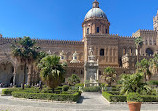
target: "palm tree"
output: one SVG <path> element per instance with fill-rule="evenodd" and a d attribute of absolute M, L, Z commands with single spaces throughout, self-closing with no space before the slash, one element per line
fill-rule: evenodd
<path fill-rule="evenodd" d="M 138 73 L 134 74 L 130 75 L 132 74 L 125 74 L 121 75 L 121 77 L 120 82 L 122 86 L 121 87 L 120 94 L 122 94 L 126 95 L 130 93 L 131 92 L 135 92 L 141 94 L 148 93 L 146 94 L 151 94 L 151 89 L 147 84 L 143 83 L 143 74 L 141 73 Z"/>
<path fill-rule="evenodd" d="M 75 85 L 76 83 L 80 83 L 80 79 L 78 75 L 74 74 L 72 74 L 72 76 L 68 78 L 68 81 L 69 85 Z"/>
<path fill-rule="evenodd" d="M 139 71 L 144 73 L 144 76 L 145 82 L 149 80 L 150 80 L 150 79 L 152 75 L 152 74 L 149 69 L 150 65 L 150 62 L 146 59 L 144 57 L 144 59 L 137 63 L 138 68 L 139 66 Z"/>
<path fill-rule="evenodd" d="M 158 68 L 158 54 L 156 54 L 155 53 L 154 58 L 150 59 L 150 67 L 153 74 L 157 72 Z"/>
<path fill-rule="evenodd" d="M 111 86 L 112 82 L 115 81 L 116 77 L 115 69 L 111 68 L 112 67 L 108 67 L 104 69 L 104 74 L 100 77 L 103 78 L 108 84 L 108 86 Z"/>
<path fill-rule="evenodd" d="M 139 53 L 140 48 L 143 44 L 143 42 L 142 37 L 138 37 L 135 39 L 135 43 L 137 51 L 137 62 L 139 62 L 139 55 L 140 51 Z M 138 67 L 137 68 L 138 70 Z"/>
<path fill-rule="evenodd" d="M 64 78 L 63 77 L 64 72 L 65 74 L 65 70 L 63 66 L 60 62 L 60 57 L 53 55 L 54 56 L 50 55 L 45 57 L 40 61 L 40 62 L 38 66 L 40 69 L 40 76 L 43 82 L 47 84 L 48 87 L 52 88 L 52 92 L 54 93 L 54 88 L 55 88 L 62 83 L 62 82 Z"/>
<path fill-rule="evenodd" d="M 33 62 L 37 57 L 38 53 L 37 51 L 38 47 L 35 47 L 35 41 L 31 40 L 31 38 L 29 37 L 24 36 L 26 37 L 22 38 L 19 38 L 17 42 L 16 40 L 14 44 L 12 44 L 12 51 L 13 57 L 15 57 L 18 61 L 19 62 L 22 64 L 24 64 L 24 73 L 23 80 L 22 89 L 24 89 L 25 79 L 25 78 L 27 67 L 29 64 L 33 63 Z"/>

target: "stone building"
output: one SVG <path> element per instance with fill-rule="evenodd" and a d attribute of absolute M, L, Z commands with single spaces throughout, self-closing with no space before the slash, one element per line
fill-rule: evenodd
<path fill-rule="evenodd" d="M 153 22 L 154 30 L 139 30 L 130 37 L 122 37 L 118 35 L 110 34 L 109 33 L 110 22 L 107 17 L 105 13 L 99 8 L 99 2 L 96 0 L 93 3 L 92 9 L 90 9 L 86 15 L 82 24 L 83 32 L 83 37 L 82 41 L 71 41 L 67 40 L 63 41 L 55 40 L 41 40 L 39 39 L 35 40 L 38 46 L 40 46 L 42 51 L 44 51 L 50 54 L 54 54 L 60 56 L 62 62 L 67 62 L 68 66 L 67 67 L 67 72 L 65 76 L 66 78 L 74 74 L 78 74 L 82 81 L 84 81 L 84 64 L 88 59 L 88 52 L 90 47 L 93 49 L 96 61 L 98 61 L 99 71 L 99 81 L 102 81 L 100 77 L 103 73 L 103 70 L 108 66 L 115 68 L 118 74 L 127 73 L 132 73 L 135 71 L 136 55 L 135 38 L 141 36 L 143 39 L 143 45 L 140 51 L 140 59 L 145 58 L 151 58 L 154 53 L 158 53 L 158 23 L 158 14 L 153 18 Z M 0 82 L 5 84 L 9 84 L 13 82 L 14 78 L 16 85 L 20 85 L 23 80 L 23 64 L 19 64 L 16 59 L 12 57 L 11 53 L 11 49 L 10 47 L 12 42 L 16 40 L 16 38 L 6 38 L 0 35 Z M 31 66 L 28 66 L 27 70 L 28 74 L 27 73 L 26 77 L 27 82 L 32 84 L 39 82 L 39 74 L 36 73 Z"/>

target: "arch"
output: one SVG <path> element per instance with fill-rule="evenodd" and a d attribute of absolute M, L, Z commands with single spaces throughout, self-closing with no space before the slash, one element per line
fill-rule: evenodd
<path fill-rule="evenodd" d="M 146 54 L 149 56 L 154 54 L 153 50 L 151 48 L 147 48 L 146 50 Z"/>
<path fill-rule="evenodd" d="M 16 66 L 15 62 L 14 62 L 10 59 L 1 59 L 0 61 L 0 65 L 1 63 L 5 63 L 10 62 L 15 68 Z"/>
<path fill-rule="evenodd" d="M 15 66 L 14 62 L 8 59 L 9 60 L 4 59 L 2 60 L 0 60 L 0 83 L 3 83 L 5 87 L 7 87 L 12 83 L 13 84 L 14 69 L 15 68 L 14 64 Z"/>
<path fill-rule="evenodd" d="M 126 48 L 123 48 L 123 52 L 122 50 L 124 56 L 126 53 Z"/>

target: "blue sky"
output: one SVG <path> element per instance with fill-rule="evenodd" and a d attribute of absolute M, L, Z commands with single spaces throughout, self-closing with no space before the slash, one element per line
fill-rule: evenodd
<path fill-rule="evenodd" d="M 92 7 L 92 2 L 95 0 L 0 0 L 0 32 L 3 36 L 8 37 L 18 37 L 29 36 L 32 38 L 46 39 L 65 40 L 82 40 L 82 23 L 86 14 Z M 139 29 L 153 29 L 153 16 L 155 16 L 158 8 L 158 0 L 98 0 L 100 4 L 100 8 L 105 12 L 111 24 L 110 29 L 110 34 L 118 34 L 122 36 L 130 36 L 134 32 L 135 32 Z"/>

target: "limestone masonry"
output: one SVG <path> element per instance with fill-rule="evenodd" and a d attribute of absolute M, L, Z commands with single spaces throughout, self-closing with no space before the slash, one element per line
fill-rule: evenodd
<path fill-rule="evenodd" d="M 82 41 L 71 41 L 65 40 L 67 41 L 49 40 L 42 40 L 36 39 L 37 45 L 41 47 L 41 50 L 46 52 L 50 54 L 54 54 L 60 56 L 62 62 L 67 62 L 68 66 L 67 67 L 67 72 L 65 76 L 66 78 L 72 75 L 72 74 L 76 74 L 80 77 L 82 82 L 84 81 L 84 73 L 86 69 L 84 63 L 88 62 L 89 50 L 90 48 L 93 49 L 93 54 L 95 58 L 98 63 L 99 71 L 98 70 L 99 76 L 99 82 L 103 82 L 100 77 L 103 73 L 103 70 L 108 66 L 115 68 L 118 74 L 127 73 L 135 73 L 136 56 L 135 37 L 142 37 L 144 42 L 142 47 L 140 50 L 140 59 L 145 58 L 149 59 L 156 53 L 158 53 L 158 10 L 156 15 L 153 19 L 153 26 L 154 30 L 139 30 L 130 37 L 122 37 L 118 35 L 109 34 L 110 23 L 106 15 L 99 7 L 99 2 L 95 0 L 92 8 L 86 15 L 84 20 L 82 24 L 83 32 L 83 37 Z M 15 38 L 6 38 L 0 35 L 0 81 L 4 84 L 9 84 L 13 82 L 13 77 L 15 77 L 15 82 L 17 86 L 20 86 L 23 81 L 23 74 L 24 70 L 23 65 L 18 63 L 15 58 L 12 57 L 11 52 L 11 43 L 17 39 Z M 28 66 L 28 73 L 26 76 L 26 83 L 35 84 L 39 82 L 39 74 L 35 72 L 31 66 Z M 158 79 L 158 74 L 155 74 L 151 79 Z"/>

